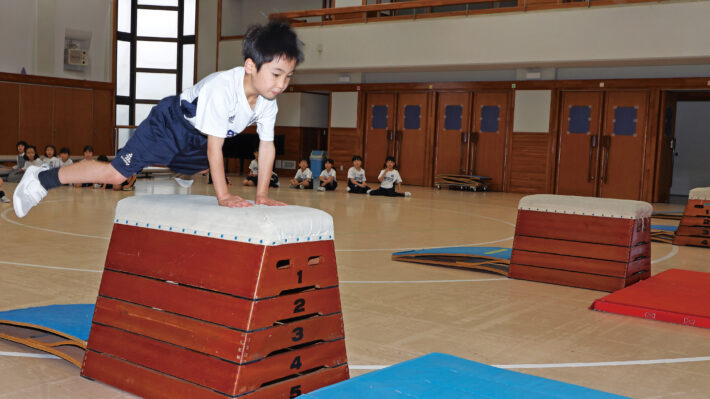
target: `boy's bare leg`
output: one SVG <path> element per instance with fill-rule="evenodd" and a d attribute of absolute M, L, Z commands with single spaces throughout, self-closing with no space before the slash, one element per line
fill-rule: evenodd
<path fill-rule="evenodd" d="M 84 161 L 60 168 L 59 173 L 59 179 L 62 184 L 94 183 L 113 184 L 120 184 L 127 179 L 120 173 L 109 163 L 94 161 Z"/>

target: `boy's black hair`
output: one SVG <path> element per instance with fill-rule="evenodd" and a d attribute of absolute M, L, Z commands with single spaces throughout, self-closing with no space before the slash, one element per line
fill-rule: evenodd
<path fill-rule="evenodd" d="M 89 151 L 93 153 L 94 151 L 94 150 L 93 146 L 90 145 L 86 145 L 85 147 L 84 145 L 83 152 Z"/>
<path fill-rule="evenodd" d="M 65 153 L 69 155 L 70 153 L 70 151 L 68 147 L 62 147 L 59 152 L 59 154 Z"/>
<path fill-rule="evenodd" d="M 252 59 L 256 66 L 258 72 L 262 65 L 281 57 L 301 63 L 304 59 L 302 48 L 302 43 L 298 38 L 296 34 L 287 22 L 283 20 L 274 20 L 264 25 L 253 25 L 248 28 L 242 46 L 242 53 L 244 60 Z"/>
<path fill-rule="evenodd" d="M 336 164 L 335 163 L 333 159 L 329 158 L 327 158 L 325 162 L 326 163 L 330 163 L 332 165 Z"/>
<path fill-rule="evenodd" d="M 397 165 L 396 162 L 395 158 L 392 156 L 387 156 L 383 165 L 384 166 L 382 167 L 386 169 L 387 165 L 386 165 L 388 161 L 392 161 L 394 163 L 394 167 L 392 168 L 396 168 Z"/>
<path fill-rule="evenodd" d="M 44 151 L 44 152 L 46 156 L 47 149 L 52 148 L 54 151 L 56 157 L 57 152 L 56 151 L 56 147 L 54 145 L 48 144 L 50 145 L 46 145 Z"/>
<path fill-rule="evenodd" d="M 29 158 L 26 154 L 28 149 L 33 149 L 35 153 L 35 159 L 39 158 L 38 157 L 37 154 L 37 150 L 35 146 L 27 144 L 26 146 L 25 144 L 25 155 L 22 157 L 26 160 L 29 160 Z"/>
<path fill-rule="evenodd" d="M 105 155 L 99 155 L 96 160 L 100 162 L 110 163 L 108 162 L 110 162 L 107 156 Z"/>
<path fill-rule="evenodd" d="M 352 158 L 352 162 L 357 161 L 355 160 L 363 161 L 362 157 L 358 155 L 354 155 Z"/>
<path fill-rule="evenodd" d="M 26 148 L 28 147 L 28 143 L 22 140 L 21 140 L 17 142 L 16 147 L 20 145 L 22 145 Z"/>
<path fill-rule="evenodd" d="M 300 164 L 303 160 L 304 161 L 308 164 L 309 164 L 309 160 L 305 158 L 301 158 L 298 163 Z"/>

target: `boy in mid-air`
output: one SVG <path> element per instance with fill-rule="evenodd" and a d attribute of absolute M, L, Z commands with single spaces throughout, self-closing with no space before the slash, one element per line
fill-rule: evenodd
<path fill-rule="evenodd" d="M 285 205 L 268 197 L 268 188 L 275 157 L 274 136 L 274 125 L 277 112 L 276 96 L 286 89 L 297 64 L 303 61 L 301 43 L 292 29 L 285 22 L 273 21 L 263 26 L 253 26 L 248 30 L 243 43 L 244 66 L 211 74 L 181 94 L 165 98 L 153 108 L 148 118 L 141 123 L 135 134 L 110 163 L 87 161 L 60 168 L 30 167 L 15 191 L 13 204 L 17 217 L 23 217 L 47 195 L 47 190 L 64 184 L 96 182 L 110 184 L 119 184 L 149 165 L 166 164 L 175 172 L 191 175 L 210 168 L 219 205 L 230 207 L 245 207 L 253 205 L 241 197 L 229 194 L 224 171 L 222 149 L 225 138 L 241 133 L 247 126 L 256 123 L 260 140 L 259 151 L 259 171 L 255 204 Z"/>

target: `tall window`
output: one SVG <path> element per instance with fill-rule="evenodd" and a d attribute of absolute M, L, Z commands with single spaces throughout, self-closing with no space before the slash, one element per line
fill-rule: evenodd
<path fill-rule="evenodd" d="M 166 96 L 173 95 L 194 84 L 195 54 L 196 0 L 118 0 L 117 40 L 116 115 L 116 124 L 120 126 L 140 124 L 148 115 L 151 108 Z"/>

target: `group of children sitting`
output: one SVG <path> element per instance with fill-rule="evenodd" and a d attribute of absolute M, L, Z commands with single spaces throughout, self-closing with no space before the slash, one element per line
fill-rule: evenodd
<path fill-rule="evenodd" d="M 371 189 L 366 183 L 366 176 L 365 171 L 362 167 L 363 160 L 358 154 L 352 157 L 352 167 L 349 168 L 347 176 L 347 191 L 351 193 L 398 197 L 411 196 L 410 192 L 401 192 L 401 185 L 402 181 L 401 177 L 396 169 L 396 163 L 394 157 L 387 157 L 378 178 L 381 186 L 377 189 Z M 313 176 L 306 159 L 301 159 L 295 176 L 291 181 L 290 187 L 298 189 L 309 189 L 313 188 Z M 325 168 L 321 173 L 318 179 L 319 183 L 318 191 L 332 191 L 336 189 L 338 185 L 333 159 L 327 159 L 325 162 Z"/>
<path fill-rule="evenodd" d="M 63 147 L 59 150 L 59 154 L 56 153 L 56 148 L 53 144 L 45 146 L 43 156 L 39 156 L 36 147 L 23 141 L 19 141 L 16 146 L 18 155 L 16 161 L 7 177 L 7 181 L 15 183 L 19 182 L 22 178 L 26 170 L 30 166 L 39 166 L 46 165 L 51 169 L 73 164 L 71 157 L 69 147 Z M 132 188 L 136 178 L 135 174 L 134 176 L 127 180 L 121 185 L 115 186 L 111 185 L 86 183 L 74 185 L 77 187 L 88 187 L 103 188 L 117 190 L 127 190 Z M 90 144 L 83 148 L 84 160 L 92 160 L 94 156 L 94 149 Z M 0 190 L 0 202 L 8 203 L 12 201 L 6 197 L 4 191 Z M 108 156 L 100 155 L 96 160 L 98 161 L 109 162 Z M 4 181 L 0 177 L 0 189 Z"/>

